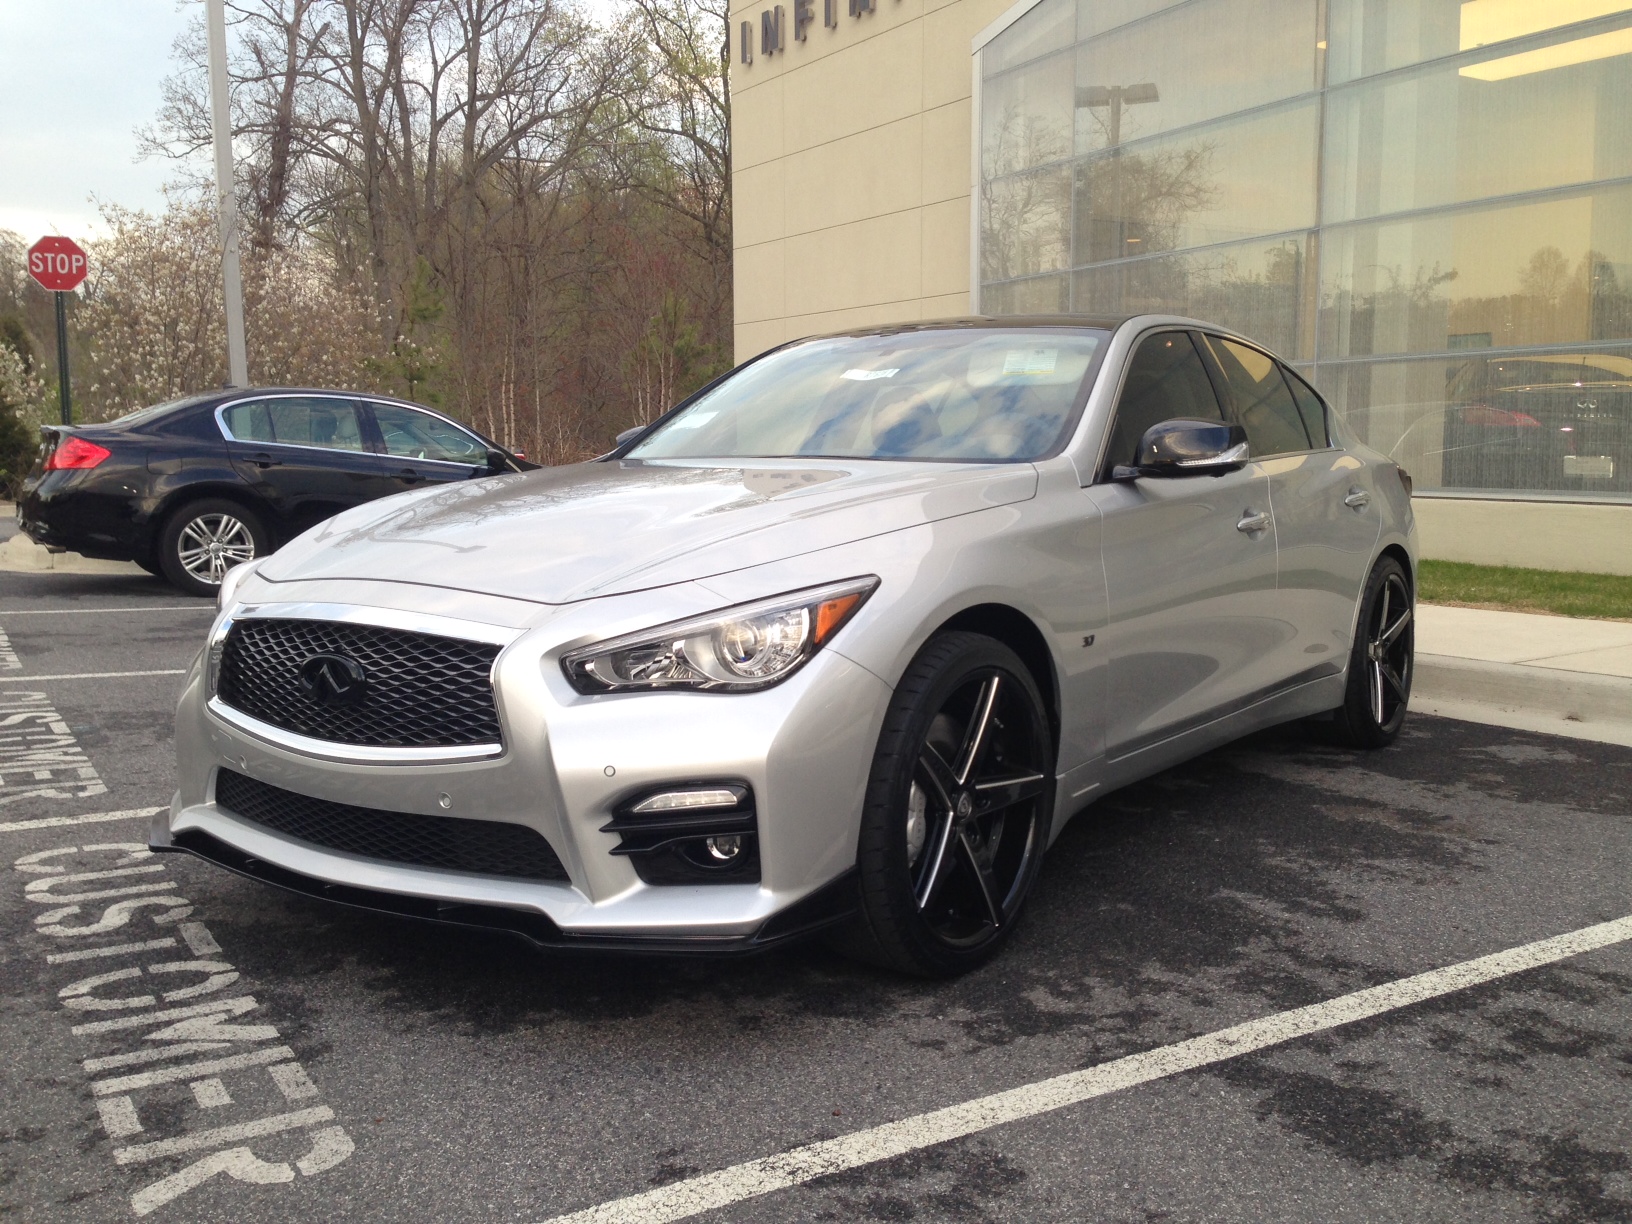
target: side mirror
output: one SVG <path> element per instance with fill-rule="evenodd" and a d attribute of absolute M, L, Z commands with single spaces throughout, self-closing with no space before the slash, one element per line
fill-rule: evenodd
<path fill-rule="evenodd" d="M 620 447 L 645 432 L 647 427 L 643 425 L 624 430 L 615 436 L 615 447 Z"/>
<path fill-rule="evenodd" d="M 506 453 L 496 448 L 487 450 L 487 463 L 490 472 L 499 473 L 512 471 L 516 468 Z"/>
<path fill-rule="evenodd" d="M 1136 466 L 1117 466 L 1112 473 L 1112 480 L 1128 480 L 1140 477 L 1176 477 L 1200 475 L 1218 475 L 1241 468 L 1251 455 L 1245 430 L 1239 425 L 1190 419 L 1172 419 L 1153 426 L 1141 437 Z"/>

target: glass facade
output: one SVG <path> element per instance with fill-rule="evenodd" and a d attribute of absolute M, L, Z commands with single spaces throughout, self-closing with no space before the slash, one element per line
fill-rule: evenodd
<path fill-rule="evenodd" d="M 1224 323 L 1268 345 L 1308 375 L 1361 438 L 1409 468 L 1419 491 L 1485 496 L 1632 501 L 1632 6 L 1616 0 L 1043 0 L 980 49 L 978 281 L 984 314 L 1172 312 Z"/>

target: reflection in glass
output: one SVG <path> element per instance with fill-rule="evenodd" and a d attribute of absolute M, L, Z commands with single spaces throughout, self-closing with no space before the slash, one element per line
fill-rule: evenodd
<path fill-rule="evenodd" d="M 1632 188 L 1622 188 L 1506 208 L 1479 208 L 1407 220 L 1338 227 L 1324 234 L 1321 269 L 1321 357 L 1567 343 L 1632 337 Z"/>
<path fill-rule="evenodd" d="M 1081 269 L 1073 274 L 1073 309 L 1083 312 L 1176 314 L 1215 322 L 1255 338 L 1283 356 L 1296 356 L 1304 251 L 1301 237 L 1259 241 Z"/>
<path fill-rule="evenodd" d="M 1451 489 L 1582 498 L 1632 498 L 1632 399 L 1632 16 L 1630 0 L 1075 0 L 1074 30 L 1065 0 L 1046 0 L 982 49 L 980 299 L 987 313 L 1177 314 L 1221 322 L 1295 362 L 1353 432 L 1402 460 L 1421 490 Z"/>

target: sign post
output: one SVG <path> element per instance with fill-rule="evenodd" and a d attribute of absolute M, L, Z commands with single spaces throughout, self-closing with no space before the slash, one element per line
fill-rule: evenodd
<path fill-rule="evenodd" d="M 72 421 L 66 314 L 66 299 L 84 280 L 88 272 L 88 261 L 85 251 L 71 240 L 60 236 L 49 236 L 39 240 L 28 250 L 28 270 L 33 279 L 44 288 L 54 293 L 61 416 L 63 425 L 70 425 Z"/>

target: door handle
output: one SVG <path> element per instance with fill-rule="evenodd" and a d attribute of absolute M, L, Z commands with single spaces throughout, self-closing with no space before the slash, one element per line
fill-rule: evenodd
<path fill-rule="evenodd" d="M 1248 534 L 1252 534 L 1264 531 L 1270 525 L 1270 516 L 1268 512 L 1258 512 L 1248 509 L 1237 524 L 1237 530 Z"/>
<path fill-rule="evenodd" d="M 280 461 L 268 453 L 262 452 L 254 455 L 252 460 L 258 468 L 264 469 L 280 465 Z"/>
<path fill-rule="evenodd" d="M 1358 511 L 1363 509 L 1369 504 L 1371 497 L 1367 491 L 1358 487 L 1352 487 L 1343 500 L 1345 505 Z"/>
<path fill-rule="evenodd" d="M 414 469 L 405 467 L 397 474 L 398 478 L 408 483 L 413 483 L 421 479 L 420 475 Z"/>

